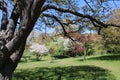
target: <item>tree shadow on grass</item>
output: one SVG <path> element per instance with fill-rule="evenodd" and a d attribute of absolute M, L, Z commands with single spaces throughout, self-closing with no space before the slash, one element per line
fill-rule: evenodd
<path fill-rule="evenodd" d="M 120 54 L 118 55 L 114 54 L 112 55 L 108 55 L 96 57 L 88 58 L 88 60 L 120 60 Z"/>
<path fill-rule="evenodd" d="M 70 57 L 62 55 L 58 55 L 56 56 L 52 56 L 53 58 L 58 59 L 63 59 L 68 58 Z"/>
<path fill-rule="evenodd" d="M 89 66 L 74 66 L 70 67 L 64 67 L 48 68 L 38 68 L 30 70 L 18 70 L 14 73 L 13 78 L 13 80 L 115 80 L 115 77 L 108 72 L 110 71 L 100 68 L 101 67 Z"/>

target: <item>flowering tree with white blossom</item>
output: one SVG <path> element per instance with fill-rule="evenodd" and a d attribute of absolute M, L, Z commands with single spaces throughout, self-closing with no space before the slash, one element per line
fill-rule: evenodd
<path fill-rule="evenodd" d="M 73 45 L 72 39 L 71 41 L 68 37 L 67 39 L 64 39 L 64 44 L 63 42 L 64 47 L 64 51 L 70 51 L 72 48 L 72 43 Z"/>
<path fill-rule="evenodd" d="M 36 60 L 40 60 L 38 59 L 43 56 L 48 54 L 48 50 L 49 51 L 45 45 L 41 45 L 37 43 L 33 43 L 30 47 L 30 51 L 33 52 L 36 56 Z"/>

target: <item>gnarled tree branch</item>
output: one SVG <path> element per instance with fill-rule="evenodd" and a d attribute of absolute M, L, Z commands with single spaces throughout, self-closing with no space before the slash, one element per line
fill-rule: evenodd
<path fill-rule="evenodd" d="M 62 27 L 64 36 L 68 37 L 69 38 L 73 41 L 75 40 L 71 37 L 70 37 L 65 28 L 64 25 L 56 16 L 48 14 L 43 14 L 43 16 L 50 17 L 56 20 L 61 26 Z"/>
<path fill-rule="evenodd" d="M 7 3 L 5 1 L 1 1 L 3 2 L 0 2 L 0 8 L 2 11 L 2 15 L 1 26 L 1 30 L 6 30 L 7 28 L 8 21 L 7 16 L 8 15 L 7 10 Z"/>
<path fill-rule="evenodd" d="M 14 34 L 17 24 L 21 11 L 20 9 L 21 3 L 22 5 L 21 1 L 17 1 L 12 12 L 9 22 L 7 28 L 8 26 L 6 33 L 7 36 L 6 37 L 7 42 L 11 40 L 13 38 Z"/>
<path fill-rule="evenodd" d="M 85 14 L 85 15 L 81 13 L 74 11 L 73 11 L 69 9 L 64 9 L 57 6 L 49 5 L 47 5 L 43 7 L 42 11 L 47 11 L 45 10 L 51 9 L 59 11 L 65 13 L 70 13 L 76 16 L 89 19 L 102 26 L 103 27 L 108 28 L 106 27 L 111 26 L 120 27 L 120 25 L 111 24 L 107 24 L 100 21 L 96 19 L 89 15 Z"/>

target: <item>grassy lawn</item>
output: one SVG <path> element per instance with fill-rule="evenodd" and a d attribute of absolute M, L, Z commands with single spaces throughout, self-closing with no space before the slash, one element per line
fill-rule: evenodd
<path fill-rule="evenodd" d="M 20 62 L 13 76 L 13 80 L 120 80 L 120 55 L 100 55 L 96 56 L 88 56 L 86 61 L 81 60 L 84 58 L 80 57 L 73 58 L 55 59 L 51 64 L 51 57 L 47 56 L 42 58 L 42 60 L 40 61 L 34 61 L 34 60 L 26 62 Z"/>

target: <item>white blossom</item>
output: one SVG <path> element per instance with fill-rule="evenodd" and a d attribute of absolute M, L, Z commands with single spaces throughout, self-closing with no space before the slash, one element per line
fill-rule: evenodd
<path fill-rule="evenodd" d="M 37 43 L 33 43 L 30 47 L 30 51 L 40 55 L 44 55 L 48 53 L 49 50 L 47 49 L 45 45 L 40 45 Z"/>
<path fill-rule="evenodd" d="M 68 37 L 67 39 L 64 39 L 64 44 L 63 42 L 64 47 L 64 51 L 68 51 L 72 49 L 72 39 L 71 41 Z"/>

